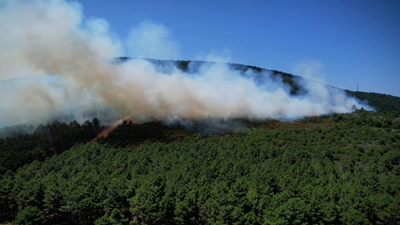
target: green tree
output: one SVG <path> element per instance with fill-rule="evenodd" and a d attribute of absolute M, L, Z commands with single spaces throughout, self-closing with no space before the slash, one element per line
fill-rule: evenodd
<path fill-rule="evenodd" d="M 115 207 L 111 212 L 110 214 L 107 213 L 102 217 L 98 219 L 93 223 L 96 225 L 121 225 L 129 223 L 127 218 L 124 218 L 124 216 L 119 209 L 115 209 Z"/>
<path fill-rule="evenodd" d="M 41 225 L 46 223 L 46 220 L 43 212 L 36 207 L 30 206 L 28 206 L 21 211 L 20 211 L 13 222 L 13 224 L 18 225 Z"/>

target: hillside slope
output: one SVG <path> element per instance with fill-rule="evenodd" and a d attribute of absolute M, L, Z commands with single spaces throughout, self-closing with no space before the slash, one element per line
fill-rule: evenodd
<path fill-rule="evenodd" d="M 400 111 L 400 97 L 384 94 L 377 93 L 345 90 L 348 95 L 355 97 L 363 101 L 367 101 L 370 106 L 379 111 Z M 302 79 L 304 79 L 303 77 L 280 71 L 266 69 L 254 66 L 232 63 L 227 63 L 230 68 L 240 71 L 244 73 L 248 70 L 252 70 L 259 76 L 264 76 L 268 75 L 277 76 L 281 77 L 283 82 L 287 84 L 291 87 L 291 94 L 294 95 L 301 93 L 304 93 L 301 88 L 298 82 Z M 176 61 L 172 60 L 165 60 L 145 59 L 158 66 L 163 66 L 174 65 L 178 68 L 185 72 L 189 72 L 190 73 L 193 68 L 198 68 L 202 65 L 211 62 L 199 61 L 186 61 L 180 60 Z M 125 57 L 121 57 L 116 60 L 119 62 L 123 62 L 131 59 L 126 57 Z"/>
<path fill-rule="evenodd" d="M 14 220 L 14 224 L 22 224 L 26 221 L 35 221 L 41 224 L 126 224 L 130 223 L 157 224 L 399 224 L 400 198 L 400 119 L 398 113 L 377 113 L 360 110 L 353 114 L 328 116 L 320 118 L 313 118 L 291 123 L 268 121 L 253 124 L 250 129 L 232 133 L 212 136 L 179 133 L 185 137 L 173 142 L 161 142 L 150 139 L 138 145 L 138 139 L 132 139 L 134 146 L 124 147 L 131 139 L 128 134 L 135 132 L 142 138 L 148 134 L 141 129 L 131 129 L 123 124 L 110 141 L 115 147 L 105 144 L 79 144 L 66 151 L 43 162 L 36 161 L 19 169 L 16 173 L 9 171 L 0 177 L 0 222 Z M 149 125 L 150 131 L 157 128 Z"/>
<path fill-rule="evenodd" d="M 399 224 L 400 198 L 399 186 L 400 182 L 400 98 L 381 94 L 348 91 L 349 94 L 370 102 L 379 112 L 360 110 L 350 114 L 335 114 L 289 122 L 271 120 L 255 121 L 244 119 L 227 120 L 213 128 L 203 121 L 190 121 L 190 127 L 179 124 L 167 125 L 160 120 L 137 124 L 126 120 L 106 137 L 93 140 L 104 128 L 97 119 L 80 124 L 74 121 L 69 123 L 55 122 L 35 128 L 23 125 L 0 130 L 0 223 L 27 224 L 28 220 L 40 224 L 272 224 Z M 291 86 L 291 95 L 303 93 L 297 81 L 303 78 L 289 74 L 245 65 L 229 64 L 234 69 L 244 72 L 250 69 L 256 72 L 257 76 L 281 76 L 283 81 Z M 156 64 L 177 64 L 183 71 L 190 72 L 189 61 L 152 61 Z M 2 130 L 13 135 L 5 139 Z"/>

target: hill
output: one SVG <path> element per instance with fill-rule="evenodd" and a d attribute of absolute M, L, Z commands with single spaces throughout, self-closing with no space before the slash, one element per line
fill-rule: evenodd
<path fill-rule="evenodd" d="M 255 78 L 255 80 L 262 80 L 262 76 L 266 76 L 270 75 L 276 77 L 280 77 L 284 83 L 289 85 L 291 89 L 290 91 L 292 95 L 304 94 L 304 90 L 301 89 L 301 85 L 298 83 L 303 79 L 303 77 L 280 71 L 266 69 L 254 66 L 232 63 L 226 63 L 231 69 L 235 70 L 240 71 L 244 74 L 246 71 L 251 70 L 255 72 L 258 77 Z M 375 109 L 379 111 L 400 111 L 400 97 L 384 94 L 369 92 L 353 91 L 347 90 L 343 90 L 349 95 L 357 98 L 363 101 L 367 101 L 367 103 Z M 145 59 L 158 66 L 164 67 L 168 67 L 168 65 L 174 65 L 183 71 L 188 73 L 195 72 L 197 68 L 204 64 L 210 63 L 211 62 L 199 61 L 186 61 L 180 60 L 176 61 L 172 60 L 165 60 Z M 127 57 L 120 57 L 115 60 L 122 63 L 126 61 L 132 59 Z"/>
<path fill-rule="evenodd" d="M 36 127 L 22 125 L 0 129 L 0 223 L 32 224 L 399 224 L 400 198 L 400 98 L 383 94 L 347 91 L 348 94 L 369 102 L 378 112 L 358 110 L 350 114 L 336 114 L 319 117 L 307 117 L 299 121 L 285 122 L 273 120 L 252 120 L 240 118 L 222 120 L 211 118 L 195 120 L 134 122 L 125 120 L 105 137 L 98 137 L 106 128 L 97 118 L 80 124 L 74 121 L 68 123 L 56 121 Z M 305 94 L 298 83 L 303 78 L 283 72 L 236 64 L 228 64 L 232 68 L 243 73 L 249 70 L 255 71 L 255 81 L 263 76 L 278 76 L 290 86 L 292 95 Z M 205 62 L 149 60 L 163 70 L 172 64 L 189 73 Z M 119 58 L 119 63 L 129 59 Z"/>

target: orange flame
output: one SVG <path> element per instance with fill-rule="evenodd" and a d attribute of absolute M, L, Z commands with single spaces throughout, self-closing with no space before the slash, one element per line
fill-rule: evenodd
<path fill-rule="evenodd" d="M 92 140 L 92 143 L 96 141 L 98 141 L 96 140 L 102 137 L 106 138 L 111 131 L 115 129 L 124 122 L 122 121 L 124 120 L 120 119 L 109 127 L 105 129 Z"/>
<path fill-rule="evenodd" d="M 139 121 L 140 122 L 133 122 L 129 120 L 126 122 L 126 125 L 139 125 L 143 123 Z"/>
<path fill-rule="evenodd" d="M 130 120 L 131 116 L 132 115 L 128 115 L 126 116 L 125 116 L 121 119 L 120 119 L 110 126 L 105 129 L 99 134 L 91 141 L 92 143 L 98 140 L 98 139 L 103 137 L 104 138 L 108 137 L 108 134 L 115 129 L 125 121 L 127 121 L 126 124 L 127 125 L 139 125 L 143 123 L 141 122 L 133 122 Z"/>

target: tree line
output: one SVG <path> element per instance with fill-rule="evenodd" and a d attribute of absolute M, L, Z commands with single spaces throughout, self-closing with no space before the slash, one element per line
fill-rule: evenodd
<path fill-rule="evenodd" d="M 93 139 L 100 132 L 102 128 L 98 119 L 95 118 L 91 121 L 87 120 L 82 125 L 75 121 L 69 123 L 54 121 L 52 123 L 45 125 L 41 124 L 35 129 L 31 126 L 21 125 L 13 127 L 7 127 L 0 130 L 4 134 L 4 138 L 0 138 L 0 174 L 3 174 L 9 170 L 15 171 L 22 166 L 36 160 L 41 161 L 56 154 L 59 154 L 70 148 L 77 143 L 84 143 Z"/>

